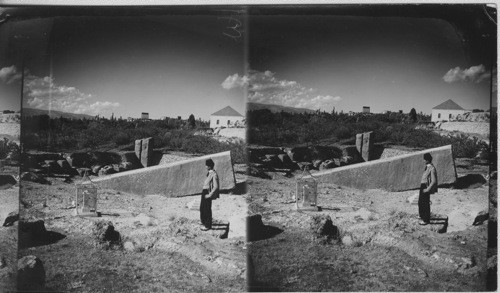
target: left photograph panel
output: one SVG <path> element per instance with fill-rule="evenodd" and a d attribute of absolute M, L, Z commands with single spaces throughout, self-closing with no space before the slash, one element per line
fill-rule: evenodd
<path fill-rule="evenodd" d="M 9 29 L 3 25 L 3 11 L 0 10 L 0 226 L 0 292 L 16 291 L 17 269 L 17 254 L 18 232 L 19 204 L 20 141 L 21 109 L 22 75 L 19 70 L 22 58 L 17 48 L 4 46 L 5 42 L 9 39 Z"/>
<path fill-rule="evenodd" d="M 245 90 L 227 87 L 226 82 L 233 74 L 245 74 L 245 10 L 232 7 L 189 7 L 135 8 L 75 7 L 16 8 L 3 8 L 0 27 L 0 93 L 2 97 L 2 181 L 1 219 L 12 217 L 0 231 L 2 262 L 11 271 L 0 269 L 6 290 L 64 292 L 167 292 L 190 291 L 246 291 L 246 260 L 245 227 L 246 203 Z"/>

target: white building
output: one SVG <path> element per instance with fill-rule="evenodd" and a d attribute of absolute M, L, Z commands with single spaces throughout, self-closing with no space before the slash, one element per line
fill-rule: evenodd
<path fill-rule="evenodd" d="M 453 100 L 450 99 L 440 104 L 432 109 L 431 121 L 433 122 L 444 121 L 450 121 L 456 119 L 457 115 L 463 114 L 470 111 L 464 109 L 453 101 Z"/>
<path fill-rule="evenodd" d="M 210 128 L 214 129 L 221 127 L 234 127 L 241 123 L 242 126 L 245 117 L 229 106 L 228 106 L 210 115 Z"/>

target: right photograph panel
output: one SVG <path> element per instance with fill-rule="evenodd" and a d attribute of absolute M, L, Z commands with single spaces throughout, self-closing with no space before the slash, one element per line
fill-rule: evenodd
<path fill-rule="evenodd" d="M 497 128 L 496 8 L 488 5 L 343 5 L 339 6 L 265 7 L 250 7 L 248 20 L 248 64 L 245 75 L 233 75 L 228 86 L 247 88 L 247 119 L 249 212 L 248 225 L 248 291 L 477 291 L 496 290 L 497 250 L 496 176 Z"/>

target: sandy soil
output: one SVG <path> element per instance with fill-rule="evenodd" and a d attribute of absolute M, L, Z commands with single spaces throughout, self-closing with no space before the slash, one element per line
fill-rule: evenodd
<path fill-rule="evenodd" d="M 159 195 L 140 196 L 111 190 L 98 190 L 98 207 L 101 217 L 74 217 L 71 203 L 76 193 L 76 185 L 80 182 L 66 183 L 60 178 L 49 178 L 53 185 L 42 185 L 31 182 L 23 182 L 21 189 L 21 196 L 26 205 L 21 211 L 21 218 L 26 221 L 43 219 L 47 230 L 59 234 L 61 239 L 38 246 L 19 250 L 21 256 L 32 254 L 37 256 L 43 261 L 46 272 L 46 290 L 53 291 L 92 292 L 197 292 L 244 291 L 246 284 L 246 247 L 244 237 L 227 237 L 228 222 L 232 215 L 245 214 L 247 209 L 246 194 L 221 194 L 221 198 L 213 202 L 214 230 L 204 232 L 200 230 L 198 211 L 189 209 L 186 205 L 199 197 L 166 198 Z M 105 250 L 96 246 L 92 231 L 93 223 L 100 220 L 111 221 L 121 236 L 123 243 L 129 242 L 129 248 Z M 244 171 L 237 169 L 237 182 L 241 184 L 246 179 L 240 174 Z"/>
<path fill-rule="evenodd" d="M 473 184 L 462 189 L 440 188 L 438 193 L 431 196 L 433 218 L 448 218 L 446 233 L 442 233 L 446 221 L 432 220 L 433 225 L 423 226 L 418 225 L 418 206 L 410 204 L 407 199 L 419 191 L 391 192 L 380 190 L 361 190 L 330 184 L 319 184 L 318 189 L 318 205 L 322 207 L 322 211 L 295 211 L 293 199 L 297 173 L 294 178 L 288 178 L 279 173 L 268 173 L 273 180 L 249 177 L 250 211 L 262 215 L 264 224 L 275 231 L 264 239 L 249 243 L 251 291 L 260 291 L 435 291 L 472 291 L 485 290 L 487 234 L 486 224 L 475 226 L 471 225 L 478 212 L 488 210 L 488 184 Z M 339 230 L 338 241 L 326 245 L 313 241 L 310 226 L 312 215 L 329 215 Z M 471 166 L 469 161 L 462 160 L 458 169 L 460 177 L 472 173 L 487 175 L 487 166 Z"/>

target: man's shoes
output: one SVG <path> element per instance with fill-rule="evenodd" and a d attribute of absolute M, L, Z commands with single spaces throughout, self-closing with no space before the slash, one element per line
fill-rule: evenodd
<path fill-rule="evenodd" d="M 419 225 L 426 225 L 430 224 L 430 222 L 422 221 L 421 222 L 420 220 Z"/>
<path fill-rule="evenodd" d="M 200 227 L 201 232 L 202 231 L 206 231 L 210 230 L 210 228 L 204 227 Z"/>

